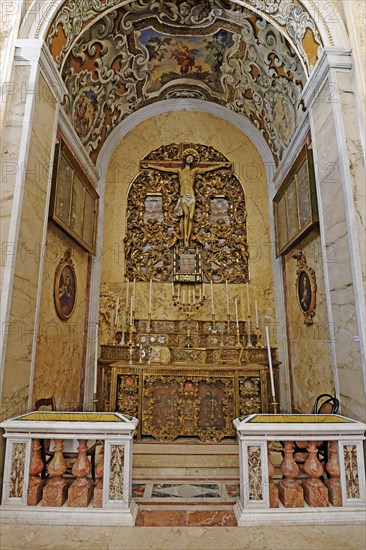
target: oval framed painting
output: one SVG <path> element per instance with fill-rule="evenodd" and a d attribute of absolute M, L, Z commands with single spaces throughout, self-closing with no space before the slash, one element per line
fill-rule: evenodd
<path fill-rule="evenodd" d="M 75 269 L 71 259 L 71 250 L 68 250 L 56 269 L 54 285 L 54 299 L 56 311 L 58 315 L 62 320 L 66 320 L 70 318 L 74 312 L 76 301 L 77 283 Z"/>

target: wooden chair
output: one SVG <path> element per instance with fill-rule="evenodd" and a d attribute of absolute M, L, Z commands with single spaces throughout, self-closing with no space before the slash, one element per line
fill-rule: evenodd
<path fill-rule="evenodd" d="M 52 440 L 48 439 L 44 440 L 40 440 L 41 450 L 41 457 L 44 463 L 44 468 L 41 477 L 44 478 L 47 476 L 47 465 L 54 456 L 54 452 L 51 447 L 50 444 Z M 41 398 L 36 401 L 34 405 L 34 410 L 40 410 L 41 407 L 51 407 L 51 411 L 56 411 L 56 404 L 54 396 L 47 398 Z M 72 466 L 78 455 L 77 451 L 64 450 L 63 455 L 68 465 L 68 469 L 67 472 L 70 473 L 72 469 Z M 91 466 L 91 472 L 93 481 L 95 481 L 95 465 L 96 443 L 87 449 L 87 456 L 90 456 Z"/>
<path fill-rule="evenodd" d="M 311 414 L 335 414 L 338 412 L 340 404 L 337 398 L 329 394 L 321 394 L 316 398 L 311 410 Z M 308 457 L 307 447 L 307 441 L 294 441 L 294 460 L 299 465 L 303 465 Z M 328 457 L 328 441 L 322 441 L 318 447 L 317 455 L 320 462 L 326 464 Z"/>

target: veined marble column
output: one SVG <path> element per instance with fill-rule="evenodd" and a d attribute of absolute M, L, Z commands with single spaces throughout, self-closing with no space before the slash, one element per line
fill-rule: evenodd
<path fill-rule="evenodd" d="M 358 120 L 357 99 L 354 92 L 355 84 L 352 69 L 352 55 L 350 50 L 325 48 L 304 90 L 305 105 L 309 108 L 316 177 L 316 181 L 327 305 L 330 330 L 330 342 L 336 390 L 340 397 L 342 414 L 364 421 L 366 376 L 365 343 L 365 288 L 363 282 L 366 278 L 365 240 L 366 198 L 364 183 L 364 164 Z"/>

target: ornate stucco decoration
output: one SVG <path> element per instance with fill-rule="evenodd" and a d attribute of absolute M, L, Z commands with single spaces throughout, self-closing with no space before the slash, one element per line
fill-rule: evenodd
<path fill-rule="evenodd" d="M 317 289 L 316 276 L 314 269 L 307 265 L 306 257 L 301 250 L 296 250 L 293 254 L 293 258 L 297 259 L 296 284 L 295 282 L 297 300 L 301 311 L 304 316 L 304 324 L 312 324 L 316 311 L 316 293 Z"/>
<path fill-rule="evenodd" d="M 63 78 L 69 91 L 65 108 L 77 132 L 94 162 L 102 145 L 114 128 L 131 113 L 144 106 L 162 99 L 184 97 L 214 101 L 248 117 L 268 142 L 276 161 L 280 160 L 302 115 L 300 105 L 301 93 L 306 77 L 301 61 L 282 34 L 264 19 L 246 8 L 236 6 L 236 12 L 227 13 L 220 2 L 216 10 L 195 12 L 199 5 L 189 7 L 178 1 L 179 10 L 162 11 L 158 16 L 154 14 L 157 2 L 151 4 L 152 11 L 146 12 L 147 2 L 142 0 L 119 9 L 113 9 L 101 17 L 78 37 L 63 64 Z"/>
<path fill-rule="evenodd" d="M 126 275 L 129 280 L 133 279 L 147 281 L 151 278 L 155 281 L 172 281 L 173 249 L 182 242 L 183 234 L 182 223 L 176 208 L 179 198 L 180 188 L 178 174 L 166 170 L 162 171 L 156 169 L 142 169 L 131 185 L 128 198 L 127 216 L 127 226 L 125 242 Z M 224 282 L 226 278 L 230 282 L 248 282 L 248 253 L 245 198 L 242 186 L 231 169 L 219 168 L 219 169 L 197 175 L 194 186 L 196 203 L 191 242 L 191 246 L 201 252 L 205 281 Z M 183 144 L 166 145 L 153 151 L 142 160 L 142 165 L 146 166 L 148 162 L 162 162 L 167 167 L 181 166 L 185 149 L 195 149 L 199 157 L 200 166 L 218 165 L 227 162 L 227 158 L 214 148 L 199 144 Z"/>

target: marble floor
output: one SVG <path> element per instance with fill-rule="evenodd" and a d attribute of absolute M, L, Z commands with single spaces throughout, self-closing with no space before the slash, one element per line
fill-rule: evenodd
<path fill-rule="evenodd" d="M 275 525 L 263 527 L 147 527 L 106 527 L 92 526 L 84 527 L 78 526 L 64 527 L 48 525 L 39 525 L 1 524 L 0 550 L 180 550 L 364 550 L 366 538 L 365 525 L 309 525 L 280 527 Z"/>

